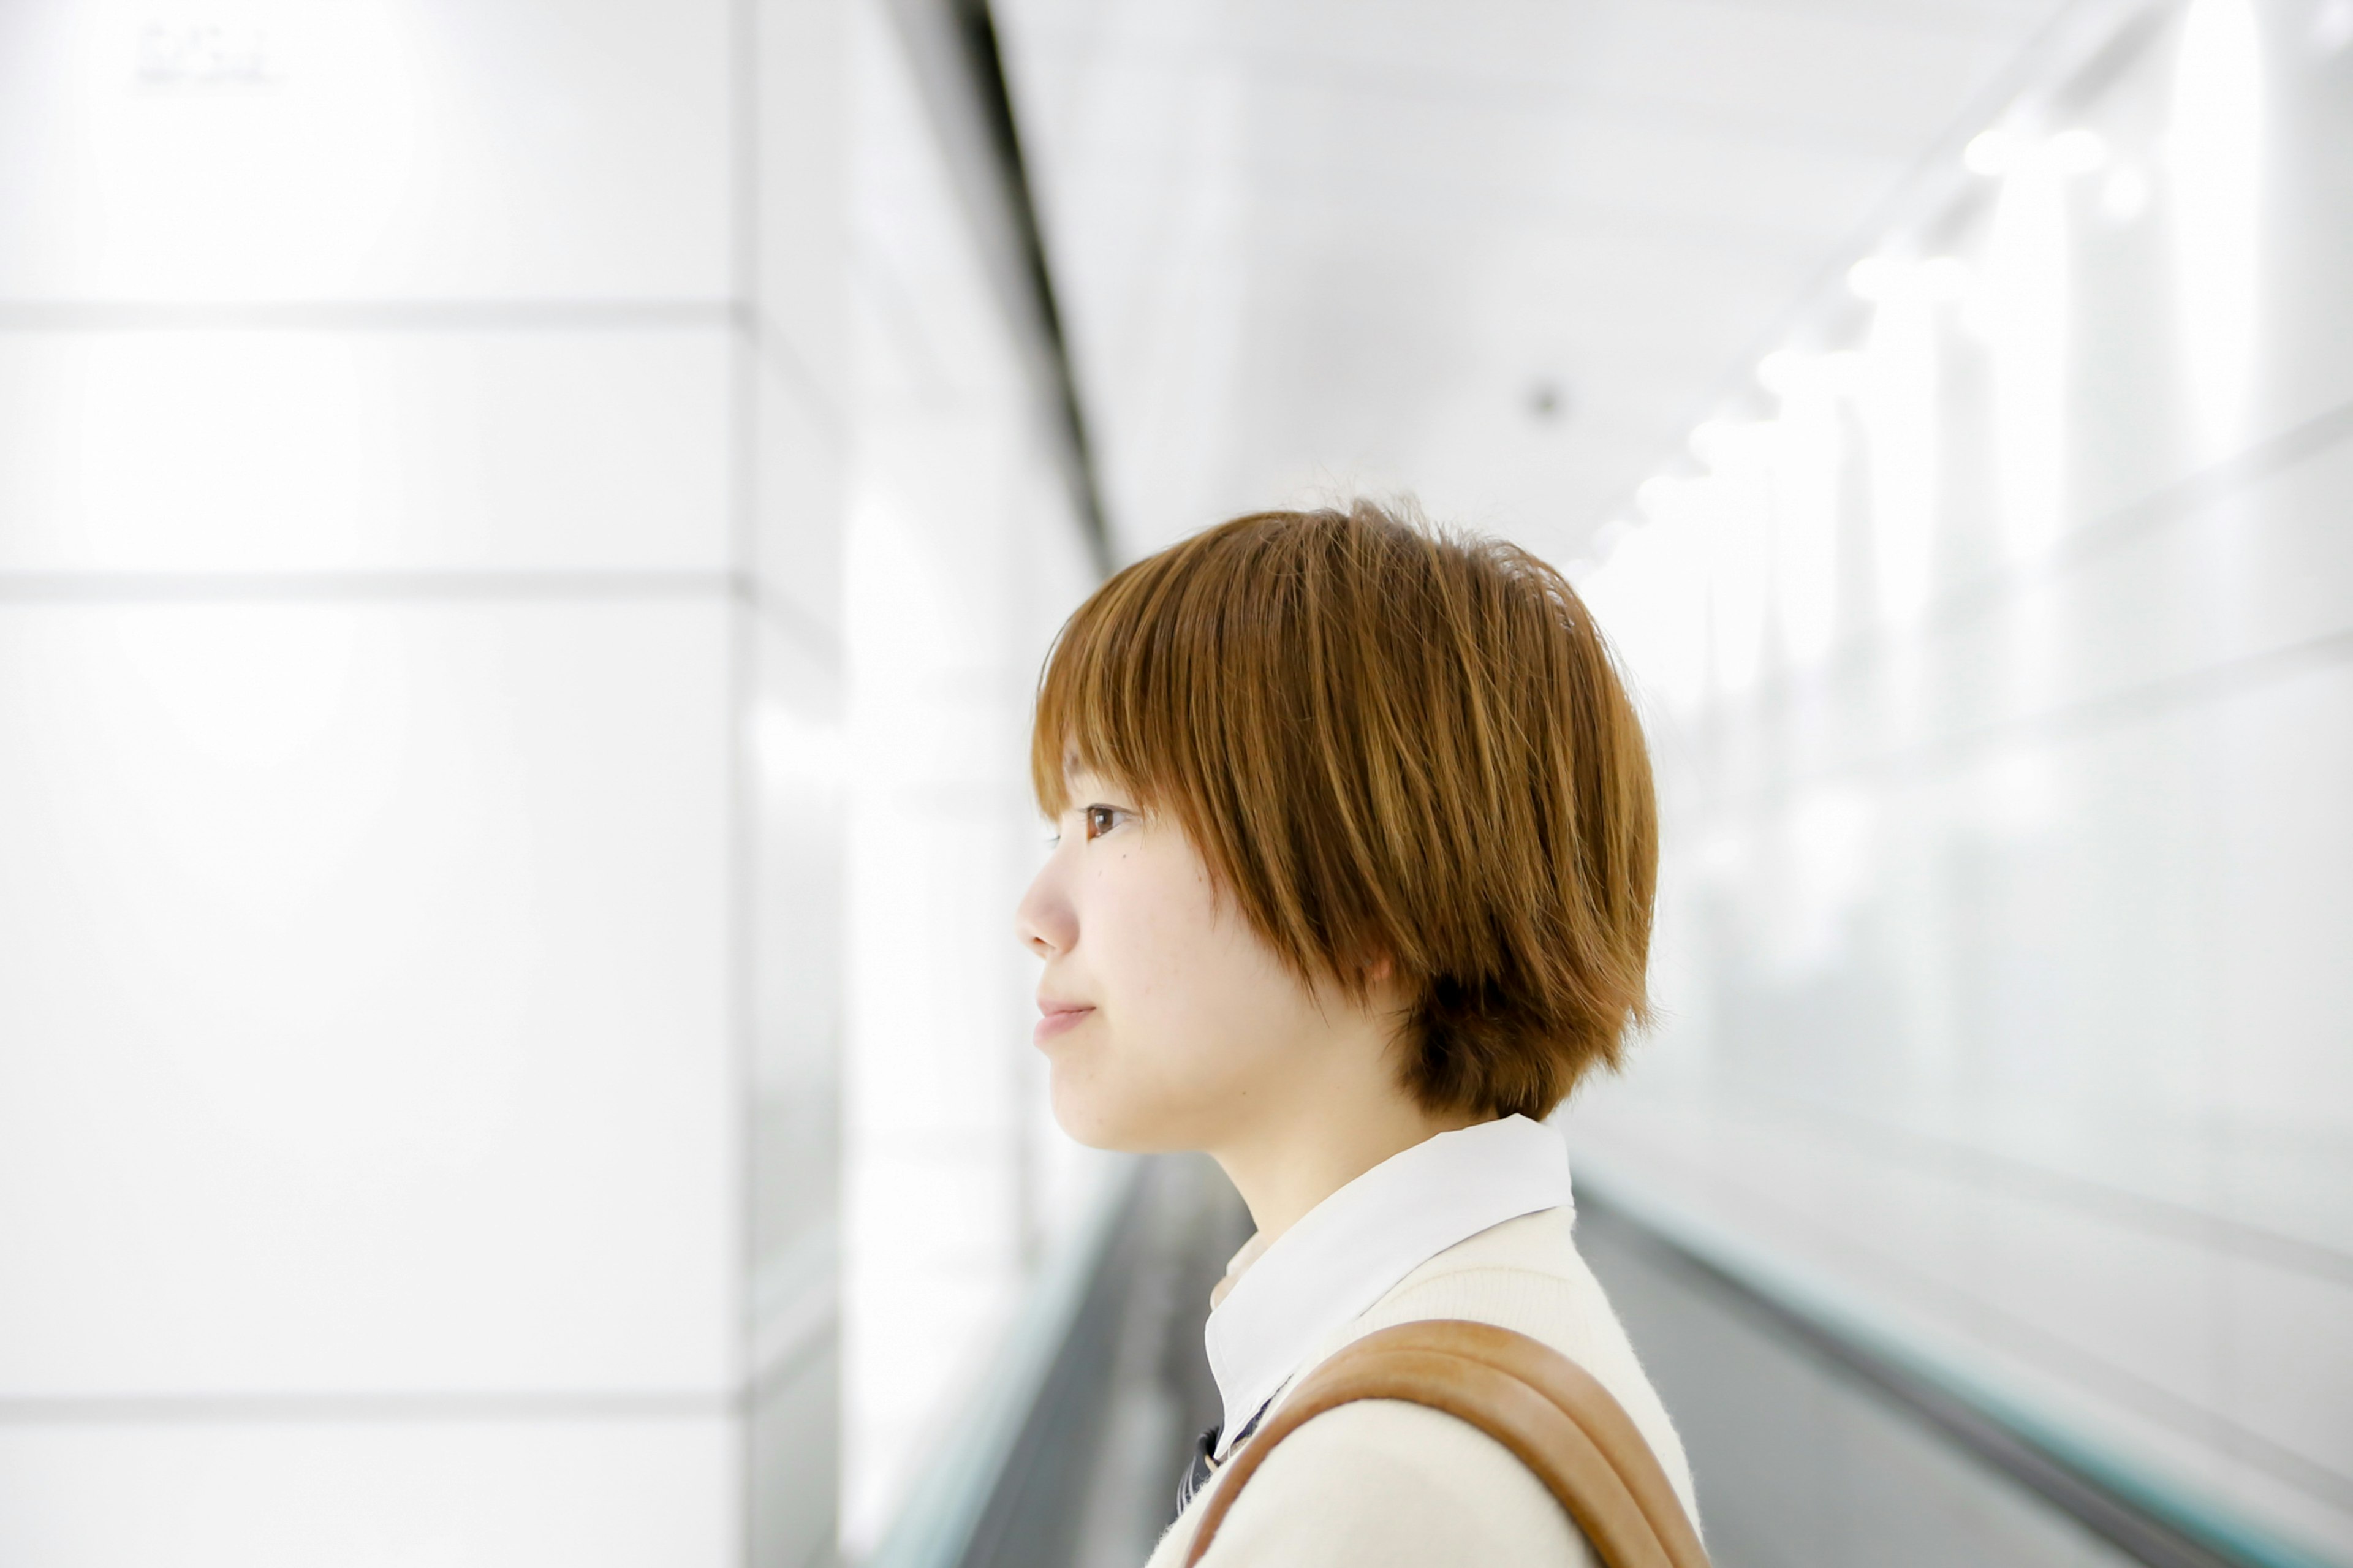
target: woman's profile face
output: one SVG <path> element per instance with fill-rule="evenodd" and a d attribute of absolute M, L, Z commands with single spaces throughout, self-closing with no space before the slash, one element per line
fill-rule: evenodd
<path fill-rule="evenodd" d="M 1294 977 L 1216 885 L 1190 840 L 1172 820 L 1140 811 L 1131 792 L 1087 772 L 1070 779 L 1070 806 L 1058 820 L 1056 847 L 1016 910 L 1019 936 L 1043 961 L 1036 1043 L 1050 1060 L 1052 1105 L 1059 1123 L 1074 1138 L 1094 1147 L 1136 1152 L 1219 1148 L 1259 1114 L 1282 1104 L 1335 1000 Z"/>

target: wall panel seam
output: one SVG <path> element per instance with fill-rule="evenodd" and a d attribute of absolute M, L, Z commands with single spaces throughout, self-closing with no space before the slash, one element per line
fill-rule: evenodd
<path fill-rule="evenodd" d="M 535 1422 L 703 1419 L 735 1415 L 747 1405 L 745 1391 L 739 1389 L 523 1393 L 505 1394 L 444 1391 L 407 1394 L 89 1394 L 0 1397 L 0 1426 L 157 1425 L 507 1421 Z"/>
<path fill-rule="evenodd" d="M 735 302 L 723 299 L 632 300 L 619 299 L 537 300 L 448 300 L 185 302 L 106 301 L 0 302 L 0 333 L 348 331 L 382 333 L 471 331 L 726 330 L 739 313 Z"/>
<path fill-rule="evenodd" d="M 2052 1169 L 2031 1161 L 1852 1114 L 1778 1100 L 1768 1110 L 1898 1165 L 1957 1181 L 1982 1181 L 2142 1233 L 2232 1254 L 2279 1270 L 2338 1286 L 2353 1286 L 2353 1255 L 2190 1206 Z"/>
<path fill-rule="evenodd" d="M 2269 683 L 2337 666 L 2353 658 L 2353 627 L 2281 647 L 2267 649 L 2057 708 L 1984 725 L 1918 745 L 1834 765 L 1747 794 L 1697 814 L 1701 822 L 1755 814 L 1782 805 L 1828 784 L 1854 779 L 1915 781 L 1966 766 L 1987 752 L 2029 742 L 2055 743 L 2249 692 Z"/>
<path fill-rule="evenodd" d="M 1896 631 L 1884 628 L 1865 632 L 1840 647 L 1819 669 L 1779 673 L 1759 684 L 1753 700 L 1763 701 L 1799 690 L 1822 687 L 1870 668 L 1897 643 L 1923 641 L 1926 634 L 1956 629 L 2002 601 L 2158 531 L 2165 524 L 2192 521 L 2203 511 L 2263 481 L 2274 479 L 2353 438 L 2353 401 L 2347 401 L 2211 467 L 2183 477 L 2080 525 L 2039 557 L 1986 574 L 1947 592 L 1916 624 Z"/>

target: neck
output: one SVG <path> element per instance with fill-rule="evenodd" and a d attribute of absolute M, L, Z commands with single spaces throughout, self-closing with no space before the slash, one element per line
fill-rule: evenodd
<path fill-rule="evenodd" d="M 1373 1054 L 1366 1070 L 1351 1074 L 1317 1074 L 1282 1097 L 1284 1110 L 1262 1115 L 1222 1146 L 1209 1149 L 1249 1207 L 1261 1241 L 1270 1244 L 1335 1192 L 1392 1156 L 1442 1132 L 1472 1126 L 1489 1118 L 1471 1112 L 1432 1112 L 1418 1105 L 1398 1081 L 1386 1050 Z"/>

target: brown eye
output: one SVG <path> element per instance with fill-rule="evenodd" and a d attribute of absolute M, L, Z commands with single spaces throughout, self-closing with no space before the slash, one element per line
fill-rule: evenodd
<path fill-rule="evenodd" d="M 1113 808 L 1103 805 L 1090 805 L 1085 810 L 1086 837 L 1092 840 L 1109 831 L 1115 824 L 1116 813 Z"/>

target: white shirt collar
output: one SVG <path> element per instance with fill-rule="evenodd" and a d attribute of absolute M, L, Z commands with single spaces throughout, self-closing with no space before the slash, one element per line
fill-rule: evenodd
<path fill-rule="evenodd" d="M 1518 1114 L 1431 1138 L 1393 1156 L 1331 1194 L 1254 1258 L 1256 1239 L 1235 1258 L 1240 1274 L 1208 1317 L 1204 1337 L 1225 1412 L 1221 1449 L 1282 1386 L 1321 1337 L 1365 1311 L 1419 1265 L 1464 1239 L 1512 1218 L 1572 1203 L 1565 1143 L 1556 1131 Z"/>

